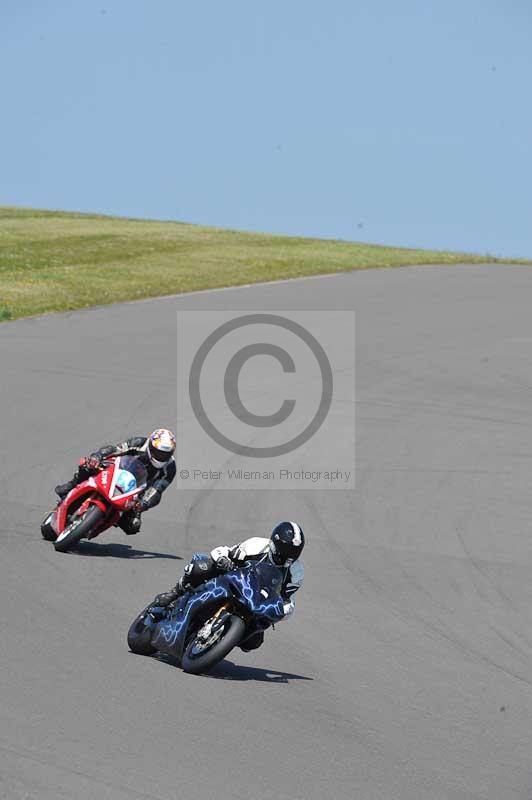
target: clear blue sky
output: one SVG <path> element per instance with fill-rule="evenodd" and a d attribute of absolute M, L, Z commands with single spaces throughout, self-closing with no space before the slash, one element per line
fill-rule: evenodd
<path fill-rule="evenodd" d="M 529 0 L 319 0 L 241 0 L 182 2 L 178 0 L 44 0 L 2 0 L 0 11 L 1 126 L 0 131 L 0 203 L 187 221 L 245 229 L 532 257 L 532 7 Z"/>

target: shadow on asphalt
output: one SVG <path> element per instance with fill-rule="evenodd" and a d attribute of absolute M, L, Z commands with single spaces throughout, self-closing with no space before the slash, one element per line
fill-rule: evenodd
<path fill-rule="evenodd" d="M 312 677 L 306 676 L 274 670 L 235 664 L 229 661 L 222 661 L 209 673 L 202 677 L 221 680 L 250 681 L 258 681 L 272 683 L 288 683 L 294 680 L 300 680 L 313 681 Z"/>
<path fill-rule="evenodd" d="M 173 554 L 135 549 L 130 545 L 113 543 L 107 544 L 97 544 L 93 542 L 80 542 L 76 548 L 70 552 L 74 554 L 85 556 L 107 557 L 139 559 L 142 558 L 153 558 L 179 560 L 183 560 L 182 557 Z"/>
<path fill-rule="evenodd" d="M 301 680 L 312 681 L 314 678 L 306 676 L 274 670 L 235 664 L 232 662 L 224 660 L 211 671 L 197 677 L 219 680 L 248 681 L 256 681 L 272 683 L 288 683 L 295 680 Z M 158 653 L 151 657 L 155 660 L 180 669 L 180 664 L 178 660 L 168 655 L 162 653 Z"/>

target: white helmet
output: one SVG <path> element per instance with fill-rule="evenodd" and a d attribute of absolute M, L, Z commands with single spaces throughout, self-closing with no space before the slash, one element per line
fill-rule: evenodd
<path fill-rule="evenodd" d="M 174 435 L 170 430 L 164 429 L 157 429 L 149 436 L 147 450 L 149 458 L 153 466 L 159 469 L 163 468 L 168 461 L 172 458 L 176 448 L 176 440 Z"/>

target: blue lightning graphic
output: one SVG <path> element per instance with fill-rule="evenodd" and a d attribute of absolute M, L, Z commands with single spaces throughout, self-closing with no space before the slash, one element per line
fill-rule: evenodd
<path fill-rule="evenodd" d="M 276 600 L 268 602 L 255 603 L 253 598 L 255 593 L 250 581 L 250 575 L 241 573 L 237 574 L 233 573 L 220 578 L 214 578 L 206 583 L 202 592 L 192 595 L 187 604 L 184 615 L 176 621 L 160 623 L 158 633 L 154 640 L 154 645 L 160 637 L 171 647 L 175 645 L 180 633 L 185 627 L 194 609 L 209 601 L 230 597 L 230 592 L 226 582 L 236 584 L 242 597 L 246 602 L 249 608 L 255 615 L 269 617 L 282 618 L 284 614 L 282 597 L 277 596 Z"/>
<path fill-rule="evenodd" d="M 154 641 L 155 643 L 160 635 L 170 647 L 175 644 L 179 634 L 186 624 L 194 608 L 210 600 L 229 596 L 228 590 L 225 587 L 219 586 L 216 578 L 206 584 L 206 590 L 200 594 L 194 595 L 187 605 L 185 613 L 181 619 L 174 622 L 160 625 L 158 634 Z M 207 589 L 208 584 L 212 584 L 211 588 Z"/>
<path fill-rule="evenodd" d="M 278 616 L 283 616 L 283 603 L 282 599 L 278 597 L 274 602 L 267 603 L 263 602 L 257 605 L 253 602 L 254 591 L 250 583 L 250 575 L 242 574 L 241 576 L 235 575 L 231 577 L 239 586 L 242 595 L 247 602 L 252 612 L 258 615 L 270 616 L 272 611 Z"/>

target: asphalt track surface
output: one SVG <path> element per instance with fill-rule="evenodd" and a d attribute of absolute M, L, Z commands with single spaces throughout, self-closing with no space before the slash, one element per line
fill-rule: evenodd
<path fill-rule="evenodd" d="M 460 266 L 380 270 L 124 305 L 1 325 L 1 643 L 0 797 L 20 800 L 176 798 L 356 798 L 360 800 L 450 800 L 531 798 L 530 736 L 532 728 L 532 269 L 524 266 Z M 357 310 L 357 491 L 231 492 L 184 492 L 171 489 L 160 507 L 145 517 L 142 533 L 129 539 L 115 529 L 73 554 L 61 555 L 40 539 L 39 523 L 51 502 L 54 482 L 67 478 L 78 456 L 103 443 L 175 420 L 175 308 L 223 308 L 229 304 L 234 310 L 353 307 Z M 130 654 L 124 638 L 131 619 L 153 594 L 171 584 L 192 550 L 266 532 L 283 517 L 299 520 L 307 533 L 306 580 L 293 618 L 277 628 L 255 654 L 235 652 L 209 677 L 188 676 L 171 663 Z"/>

